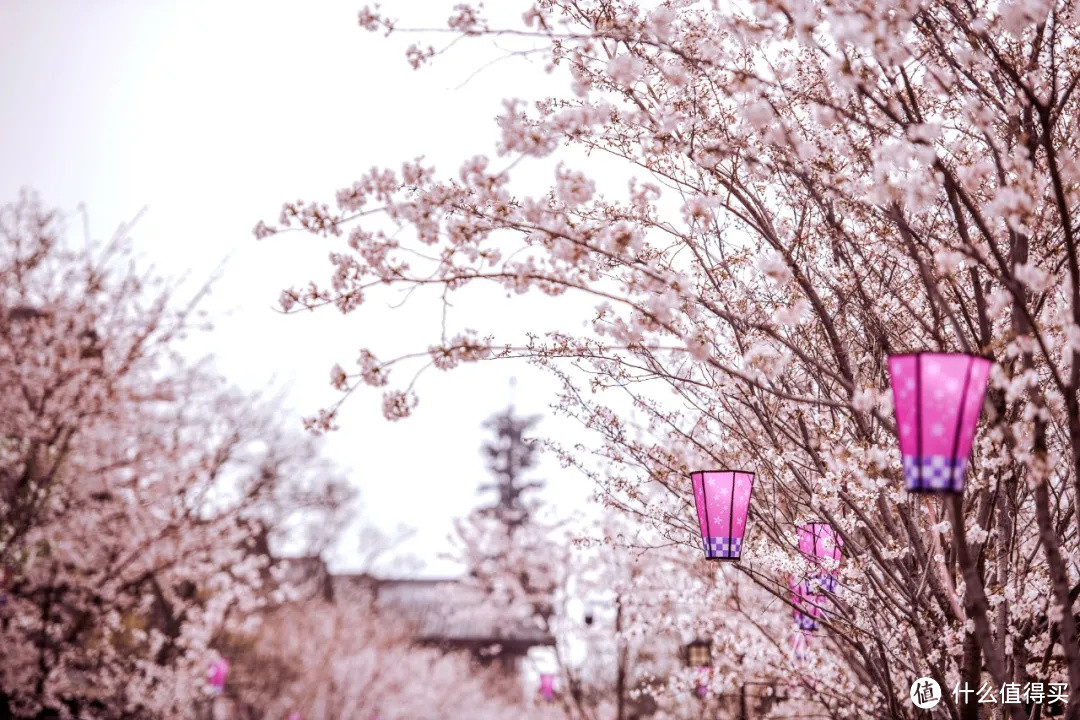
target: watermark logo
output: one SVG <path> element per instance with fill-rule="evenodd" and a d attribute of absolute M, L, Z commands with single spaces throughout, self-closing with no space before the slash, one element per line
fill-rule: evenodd
<path fill-rule="evenodd" d="M 931 709 L 938 705 L 942 697 L 940 686 L 934 679 L 927 677 L 916 679 L 911 687 L 910 696 L 913 704 L 920 709 Z"/>
<path fill-rule="evenodd" d="M 1069 696 L 1068 683 L 1030 682 L 1023 684 L 1016 682 L 1006 682 L 999 688 L 989 682 L 984 682 L 977 689 L 970 687 L 966 681 L 958 681 L 952 692 L 957 704 L 1021 704 L 1045 707 L 1047 713 L 1054 715 L 1059 714 L 1053 706 L 1058 704 L 1065 705 Z M 924 677 L 914 681 L 910 690 L 910 697 L 913 704 L 919 709 L 931 709 L 937 706 L 942 699 L 942 692 L 938 683 L 932 678 Z"/>

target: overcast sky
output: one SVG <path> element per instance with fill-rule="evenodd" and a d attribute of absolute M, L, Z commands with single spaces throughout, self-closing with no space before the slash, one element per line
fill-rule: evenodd
<path fill-rule="evenodd" d="M 424 301 L 392 313 L 385 302 L 363 317 L 324 313 L 284 317 L 271 310 L 282 287 L 326 277 L 328 243 L 295 235 L 255 243 L 250 231 L 259 219 L 275 219 L 282 201 L 300 198 L 326 200 L 373 165 L 391 165 L 422 154 L 445 173 L 453 173 L 462 159 L 494 150 L 495 116 L 505 96 L 533 97 L 555 81 L 526 59 L 506 60 L 472 75 L 502 51 L 487 40 L 464 45 L 420 73 L 408 68 L 402 50 L 416 38 L 383 37 L 359 30 L 355 17 L 362 0 L 289 3 L 198 1 L 173 3 L 124 0 L 90 3 L 39 0 L 0 3 L 0 195 L 6 203 L 24 186 L 38 190 L 45 204 L 69 211 L 85 202 L 94 234 L 103 237 L 147 208 L 133 235 L 144 259 L 169 276 L 188 275 L 191 292 L 223 263 L 221 278 L 204 306 L 216 323 L 213 332 L 190 342 L 192 356 L 212 354 L 222 374 L 246 389 L 285 388 L 296 421 L 336 397 L 327 384 L 333 362 L 349 367 L 359 347 L 370 346 L 383 354 L 426 348 L 437 316 Z M 483 479 L 480 422 L 508 403 L 510 376 L 519 378 L 514 400 L 523 410 L 545 414 L 555 383 L 524 364 L 491 363 L 447 374 L 427 373 L 419 386 L 421 403 L 414 418 L 391 425 L 382 420 L 376 393 L 351 400 L 326 448 L 361 488 L 365 519 L 387 529 L 403 523 L 419 530 L 405 549 L 428 560 L 424 575 L 452 572 L 454 567 L 434 558 L 445 546 L 452 519 L 476 505 L 475 485 Z M 457 305 L 461 326 L 511 331 L 542 317 L 535 302 L 503 302 L 499 296 L 462 298 Z M 540 472 L 551 481 L 547 495 L 566 513 L 578 508 L 591 488 L 548 461 Z M 383 2 L 393 15 L 442 21 L 453 2 Z M 345 538 L 338 566 L 356 562 L 355 542 Z M 519 16 L 524 3 L 508 0 L 497 5 L 505 17 Z"/>

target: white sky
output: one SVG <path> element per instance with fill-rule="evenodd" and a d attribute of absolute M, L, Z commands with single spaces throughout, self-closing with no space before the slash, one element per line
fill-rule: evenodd
<path fill-rule="evenodd" d="M 14 200 L 20 187 L 37 189 L 45 203 L 68 211 L 85 202 L 94 234 L 102 237 L 146 207 L 148 212 L 133 233 L 139 253 L 169 276 L 189 275 L 192 289 L 228 259 L 206 307 L 215 322 L 214 332 L 191 342 L 193 356 L 214 354 L 217 368 L 234 383 L 251 390 L 288 387 L 287 400 L 301 416 L 336 398 L 327 381 L 333 361 L 349 368 L 359 347 L 370 346 L 381 355 L 426 348 L 437 316 L 430 305 L 389 313 L 384 300 L 378 311 L 343 317 L 333 312 L 283 317 L 272 311 L 281 287 L 327 277 L 327 242 L 293 234 L 256 244 L 250 230 L 259 219 L 275 219 L 282 201 L 300 198 L 332 201 L 334 192 L 373 165 L 394 165 L 420 154 L 447 174 L 472 154 L 492 152 L 502 97 L 536 97 L 552 82 L 536 63 L 511 59 L 469 77 L 500 52 L 488 41 L 465 43 L 420 73 L 409 69 L 402 50 L 416 37 L 383 37 L 360 30 L 355 15 L 364 0 L 295 3 L 199 1 L 171 3 L 130 0 L 90 3 L 38 0 L 0 3 L 0 202 Z M 525 411 L 545 413 L 555 382 L 523 364 L 490 363 L 445 374 L 428 371 L 419 385 L 421 403 L 414 418 L 391 425 L 382 420 L 377 393 L 353 397 L 326 447 L 361 489 L 365 519 L 387 529 L 403 523 L 420 529 L 405 549 L 427 560 L 426 575 L 454 570 L 433 556 L 445 547 L 452 519 L 476 505 L 475 487 L 485 476 L 478 448 L 483 438 L 480 422 L 507 403 L 509 376 L 517 376 L 516 404 Z M 533 301 L 506 302 L 498 295 L 462 299 L 458 304 L 463 327 L 519 329 L 543 316 Z M 550 460 L 538 474 L 549 479 L 548 496 L 566 513 L 580 506 L 591 487 Z M 441 25 L 452 2 L 383 2 L 390 14 Z M 524 2 L 499 0 L 499 14 L 519 18 Z M 354 538 L 344 539 L 339 565 L 355 562 Z"/>

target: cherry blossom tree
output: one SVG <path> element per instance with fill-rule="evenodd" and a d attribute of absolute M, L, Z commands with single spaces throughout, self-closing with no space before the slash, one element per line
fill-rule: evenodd
<path fill-rule="evenodd" d="M 341 523 L 351 492 L 319 456 L 310 436 L 279 424 L 273 403 L 240 394 L 204 368 L 186 366 L 177 356 L 177 339 L 196 324 L 192 305 L 178 305 L 156 278 L 135 272 L 123 227 L 113 240 L 78 249 L 66 240 L 61 217 L 28 194 L 0 209 L 0 529 L 0 565 L 5 568 L 0 624 L 0 717 L 191 718 L 207 692 L 206 671 L 229 633 L 250 632 L 257 610 L 280 596 L 271 554 L 290 543 L 319 544 Z"/>
<path fill-rule="evenodd" d="M 834 717 L 916 717 L 907 693 L 914 678 L 932 676 L 946 689 L 938 712 L 950 717 L 979 717 L 979 687 L 1067 682 L 1067 718 L 1080 718 L 1080 653 L 1075 604 L 1080 588 L 1080 267 L 1076 209 L 1080 194 L 1080 17 L 1067 0 L 835 0 L 673 1 L 646 6 L 627 0 L 536 0 L 515 26 L 495 27 L 477 7 L 459 4 L 445 26 L 407 28 L 375 7 L 360 10 L 362 28 L 392 35 L 420 31 L 406 58 L 419 68 L 462 39 L 495 37 L 519 54 L 542 55 L 567 90 L 551 98 L 508 98 L 494 132 L 494 155 L 469 158 L 450 176 L 415 160 L 367 172 L 327 202 L 286 202 L 277 221 L 257 224 L 258 239 L 292 228 L 339 240 L 329 281 L 284 290 L 284 311 L 328 306 L 353 314 L 387 291 L 434 289 L 431 311 L 447 318 L 426 353 L 379 359 L 378 348 L 361 349 L 355 367 L 334 366 L 334 384 L 347 394 L 364 384 L 382 388 L 387 419 L 405 418 L 419 401 L 407 366 L 424 361 L 442 370 L 481 360 L 526 358 L 562 379 L 561 410 L 594 432 L 563 449 L 562 460 L 596 481 L 604 504 L 636 521 L 647 543 L 699 553 L 688 471 L 704 467 L 753 467 L 758 475 L 743 563 L 710 576 L 711 588 L 753 633 L 716 626 L 716 641 L 740 646 L 744 675 L 770 674 L 787 632 L 776 618 L 791 617 L 788 576 L 805 568 L 797 550 L 796 523 L 830 522 L 845 542 L 840 579 L 811 651 L 816 659 L 785 670 L 810 711 Z M 983 353 L 995 365 L 963 497 L 928 498 L 903 491 L 886 355 L 919 349 Z M 449 297 L 486 285 L 514 294 L 578 295 L 590 324 L 583 331 L 531 332 L 521 339 L 485 334 L 482 318 L 447 313 Z M 310 420 L 315 430 L 333 427 L 336 406 Z M 529 170 L 553 174 L 535 191 L 526 187 Z M 998 706 L 1013 719 L 1029 716 L 1023 703 Z M 591 174 L 597 158 L 622 170 Z M 976 693 L 954 696 L 950 689 L 965 681 Z M 389 384 L 397 367 L 407 374 L 402 384 Z"/>

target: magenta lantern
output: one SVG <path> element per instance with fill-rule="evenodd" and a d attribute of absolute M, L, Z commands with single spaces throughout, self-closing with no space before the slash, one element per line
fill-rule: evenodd
<path fill-rule="evenodd" d="M 546 673 L 540 674 L 540 682 L 539 695 L 545 700 L 550 701 L 554 699 L 555 695 L 555 678 L 554 674 Z"/>
<path fill-rule="evenodd" d="M 229 662 L 222 657 L 210 666 L 208 674 L 208 682 L 212 688 L 219 692 L 223 690 L 229 670 Z"/>
<path fill-rule="evenodd" d="M 810 523 L 798 527 L 799 541 L 799 549 L 808 558 L 812 568 L 811 577 L 816 579 L 822 589 L 830 593 L 834 593 L 836 588 L 836 573 L 835 568 L 839 566 L 842 556 L 843 540 L 828 523 Z M 822 562 L 823 558 L 835 561 L 836 565 L 831 565 L 827 570 Z"/>
<path fill-rule="evenodd" d="M 740 559 L 754 477 L 754 472 L 718 470 L 714 471 L 698 471 L 691 473 L 696 506 L 706 559 L 732 561 Z"/>
<path fill-rule="evenodd" d="M 898 435 L 907 490 L 914 493 L 962 493 L 967 465 L 992 363 L 988 358 L 960 353 L 932 353 L 897 354 L 889 357 L 890 380 L 893 394 Z"/>
<path fill-rule="evenodd" d="M 811 633 L 819 627 L 819 620 L 823 614 L 823 607 L 828 598 L 825 594 L 812 592 L 809 580 L 798 580 L 794 577 L 789 577 L 789 584 L 792 594 L 793 616 L 798 629 L 807 633 Z"/>

